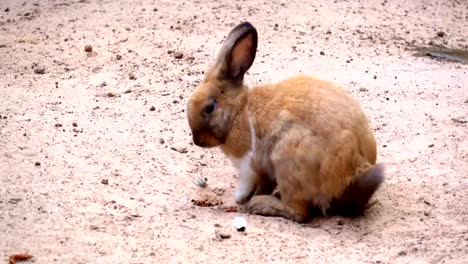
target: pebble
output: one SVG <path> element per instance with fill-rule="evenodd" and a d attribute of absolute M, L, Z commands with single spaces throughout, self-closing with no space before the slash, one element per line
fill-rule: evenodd
<path fill-rule="evenodd" d="M 458 123 L 463 124 L 468 123 L 468 121 L 466 120 L 456 118 L 452 118 L 451 120 L 456 123 Z"/>
<path fill-rule="evenodd" d="M 46 70 L 45 66 L 41 65 L 35 65 L 34 67 L 33 65 L 33 70 L 35 74 L 44 74 Z"/>
<path fill-rule="evenodd" d="M 58 127 L 62 127 L 62 124 L 61 123 L 57 123 L 53 126 Z"/>
<path fill-rule="evenodd" d="M 129 73 L 129 79 L 132 80 L 136 80 L 136 78 L 134 74 L 133 73 Z"/>
<path fill-rule="evenodd" d="M 443 38 L 446 34 L 446 33 L 442 31 L 438 31 L 440 32 L 437 32 L 437 36 Z"/>
<path fill-rule="evenodd" d="M 35 164 L 35 166 L 40 166 L 42 164 L 38 161 L 36 161 Z"/>
<path fill-rule="evenodd" d="M 186 147 L 178 146 L 172 146 L 171 149 L 172 150 L 176 151 L 183 154 L 188 152 L 188 151 Z"/>
<path fill-rule="evenodd" d="M 216 231 L 216 238 L 217 236 L 218 240 L 222 240 L 231 238 L 231 234 L 225 231 Z"/>
<path fill-rule="evenodd" d="M 179 52 L 175 52 L 174 54 L 174 58 L 179 59 L 183 58 L 183 53 Z"/>
<path fill-rule="evenodd" d="M 430 148 L 434 147 L 434 144 L 429 144 L 428 147 Z"/>
<path fill-rule="evenodd" d="M 164 144 L 165 142 L 166 141 L 162 138 L 160 138 L 159 141 L 160 144 Z"/>
<path fill-rule="evenodd" d="M 73 127 L 77 127 L 77 125 L 78 127 L 77 122 L 74 122 L 72 123 Z"/>
<path fill-rule="evenodd" d="M 109 97 L 113 97 L 117 96 L 117 93 L 113 92 L 108 92 L 107 95 Z"/>
<path fill-rule="evenodd" d="M 366 88 L 362 87 L 358 89 L 360 90 L 358 91 L 362 92 L 366 92 L 368 90 Z"/>
<path fill-rule="evenodd" d="M 122 58 L 122 56 L 118 54 L 116 56 L 116 60 L 121 60 Z"/>
<path fill-rule="evenodd" d="M 92 52 L 93 50 L 93 49 L 92 45 L 88 45 L 90 44 L 86 45 L 85 46 L 84 48 L 85 52 Z"/>
<path fill-rule="evenodd" d="M 155 111 L 156 108 L 153 106 L 151 106 L 150 109 L 150 111 Z"/>
<path fill-rule="evenodd" d="M 4 8 L 6 9 L 3 11 L 8 12 L 11 10 L 9 8 Z"/>
<path fill-rule="evenodd" d="M 320 51 L 320 55 L 325 55 L 325 52 L 324 51 Z"/>
<path fill-rule="evenodd" d="M 22 201 L 22 198 L 12 198 L 7 201 L 11 204 L 16 204 L 21 201 Z"/>
<path fill-rule="evenodd" d="M 102 179 L 101 182 L 102 184 L 107 185 L 108 185 L 109 181 L 108 183 L 108 179 Z"/>

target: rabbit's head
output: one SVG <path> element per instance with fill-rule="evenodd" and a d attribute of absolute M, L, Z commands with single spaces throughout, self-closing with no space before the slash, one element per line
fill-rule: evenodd
<path fill-rule="evenodd" d="M 222 145 L 225 141 L 235 120 L 237 115 L 241 112 L 247 101 L 248 89 L 243 83 L 244 75 L 251 66 L 255 58 L 258 38 L 257 32 L 254 26 L 248 22 L 243 22 L 232 29 L 226 39 L 213 66 L 208 70 L 203 81 L 195 90 L 189 99 L 187 107 L 187 112 L 188 122 L 192 133 L 194 145 L 207 148 Z"/>

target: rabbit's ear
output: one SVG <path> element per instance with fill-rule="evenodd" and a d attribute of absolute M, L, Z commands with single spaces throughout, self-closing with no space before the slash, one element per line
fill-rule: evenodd
<path fill-rule="evenodd" d="M 256 29 L 250 22 L 243 22 L 232 29 L 228 35 L 220 51 L 216 64 L 218 68 L 218 78 L 225 80 L 231 81 L 237 84 L 242 83 L 244 75 L 251 66 L 252 65 L 256 55 L 258 36 Z"/>

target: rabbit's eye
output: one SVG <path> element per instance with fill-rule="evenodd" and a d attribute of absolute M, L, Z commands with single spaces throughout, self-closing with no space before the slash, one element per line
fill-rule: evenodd
<path fill-rule="evenodd" d="M 212 114 L 215 109 L 216 105 L 216 101 L 212 100 L 214 101 L 210 101 L 208 105 L 207 104 L 203 110 L 203 114 L 204 116 L 208 116 Z"/>

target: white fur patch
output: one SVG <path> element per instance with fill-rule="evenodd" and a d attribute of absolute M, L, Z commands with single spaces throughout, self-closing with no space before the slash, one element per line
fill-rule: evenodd
<path fill-rule="evenodd" d="M 254 171 L 252 170 L 251 165 L 253 154 L 255 150 L 256 138 L 255 133 L 255 129 L 252 118 L 249 116 L 249 123 L 251 134 L 251 147 L 249 151 L 241 158 L 236 158 L 230 157 L 232 162 L 239 170 L 239 186 L 235 194 L 235 199 L 238 204 L 242 204 L 246 202 L 248 197 L 254 190 L 256 186 L 256 176 Z"/>

